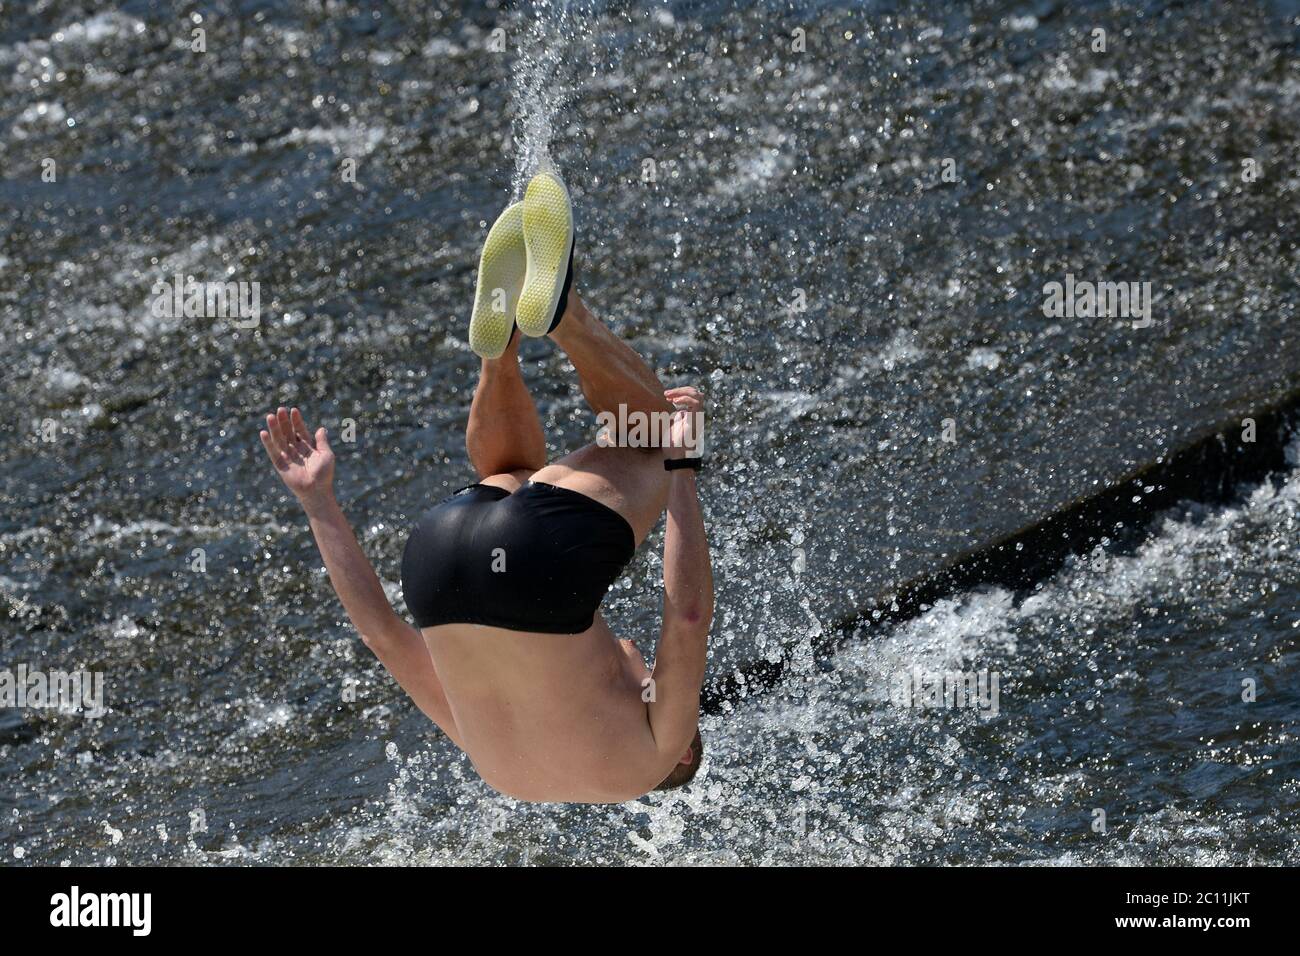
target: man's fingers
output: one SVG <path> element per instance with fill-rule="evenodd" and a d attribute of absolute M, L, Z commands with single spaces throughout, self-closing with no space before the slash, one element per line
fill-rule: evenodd
<path fill-rule="evenodd" d="M 315 448 L 315 443 L 311 432 L 306 424 L 300 411 L 296 406 L 291 411 L 291 423 L 294 429 L 295 437 L 306 443 L 310 447 Z"/>
<path fill-rule="evenodd" d="M 297 454 L 304 459 L 308 458 L 314 450 L 314 444 L 298 409 L 292 408 L 290 414 L 290 422 L 292 430 L 292 447 Z"/>
<path fill-rule="evenodd" d="M 288 467 L 283 456 L 275 446 L 271 434 L 266 430 L 261 430 L 259 433 L 262 443 L 274 467 L 278 470 L 284 470 Z"/>
<path fill-rule="evenodd" d="M 311 447 L 307 446 L 294 430 L 294 422 L 289 414 L 289 408 L 281 407 L 276 415 L 281 436 L 279 444 L 285 452 L 286 457 L 292 460 L 307 457 L 311 452 Z"/>
<path fill-rule="evenodd" d="M 289 410 L 282 406 L 274 413 L 267 416 L 267 428 L 262 441 L 277 468 L 283 470 L 294 464 L 302 464 L 313 450 L 312 446 L 298 435 L 294 429 Z"/>
<path fill-rule="evenodd" d="M 276 444 L 282 451 L 287 449 L 289 445 L 291 434 L 288 424 L 288 414 L 286 408 L 282 407 L 268 416 L 268 428 Z"/>
<path fill-rule="evenodd" d="M 266 416 L 266 431 L 270 444 L 271 450 L 278 454 L 282 454 L 284 446 L 277 434 L 279 428 L 277 417 L 273 413 Z"/>
<path fill-rule="evenodd" d="M 316 430 L 315 441 L 320 448 L 327 452 L 331 451 L 326 428 L 322 426 Z"/>
<path fill-rule="evenodd" d="M 703 395 L 697 388 L 690 386 L 681 386 L 665 390 L 664 395 L 666 399 L 675 405 L 687 405 L 695 409 L 703 408 Z"/>

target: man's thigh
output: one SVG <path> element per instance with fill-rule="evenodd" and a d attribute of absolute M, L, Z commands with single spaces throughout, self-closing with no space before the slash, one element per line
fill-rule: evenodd
<path fill-rule="evenodd" d="M 664 454 L 660 449 L 606 447 L 590 444 L 532 473 L 532 480 L 565 488 L 584 494 L 615 510 L 627 520 L 633 529 L 638 547 L 658 521 L 666 505 L 670 474 L 663 468 Z"/>

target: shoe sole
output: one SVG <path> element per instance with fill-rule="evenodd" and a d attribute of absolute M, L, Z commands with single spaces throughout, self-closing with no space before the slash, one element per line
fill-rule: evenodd
<path fill-rule="evenodd" d="M 474 305 L 469 330 L 469 343 L 472 350 L 483 358 L 497 358 L 504 352 L 513 333 L 521 290 L 527 273 L 527 258 L 524 243 L 524 205 L 521 201 L 506 208 L 490 229 L 480 257 Z"/>
<path fill-rule="evenodd" d="M 532 337 L 542 337 L 550 330 L 567 275 L 574 241 L 572 210 L 567 190 L 559 179 L 550 173 L 539 173 L 529 182 L 523 202 L 523 231 L 527 262 L 526 277 L 519 299 L 515 320 L 521 332 Z"/>

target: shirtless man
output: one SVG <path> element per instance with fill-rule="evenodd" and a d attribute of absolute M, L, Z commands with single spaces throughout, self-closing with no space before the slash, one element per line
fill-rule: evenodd
<path fill-rule="evenodd" d="M 524 200 L 507 209 L 491 230 L 482 255 L 469 341 L 484 360 L 467 424 L 466 447 L 479 481 L 442 501 L 419 520 L 407 544 L 402 565 L 403 593 L 419 629 L 397 616 L 332 492 L 334 460 L 324 427 L 312 432 L 296 407 L 268 415 L 261 440 L 281 479 L 303 506 L 337 595 L 362 639 L 422 711 L 467 755 L 487 785 L 521 801 L 615 803 L 691 781 L 703 756 L 697 716 L 714 600 L 708 549 L 696 488 L 698 424 L 702 419 L 701 393 L 691 387 L 664 389 L 650 368 L 589 311 L 572 288 L 573 227 L 567 192 L 556 176 L 542 172 L 530 184 Z M 548 335 L 569 356 L 593 412 L 671 418 L 671 436 L 644 448 L 591 444 L 548 465 L 541 423 L 519 369 L 516 326 L 525 335 Z M 652 670 L 631 640 L 618 640 L 598 611 L 599 603 L 666 508 L 662 626 Z"/>

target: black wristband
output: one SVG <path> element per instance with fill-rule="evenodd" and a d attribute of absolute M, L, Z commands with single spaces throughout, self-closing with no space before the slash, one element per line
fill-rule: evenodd
<path fill-rule="evenodd" d="M 703 457 L 683 457 L 681 458 L 664 460 L 664 469 L 670 471 L 682 469 L 687 469 L 698 471 L 702 469 L 703 465 Z"/>

